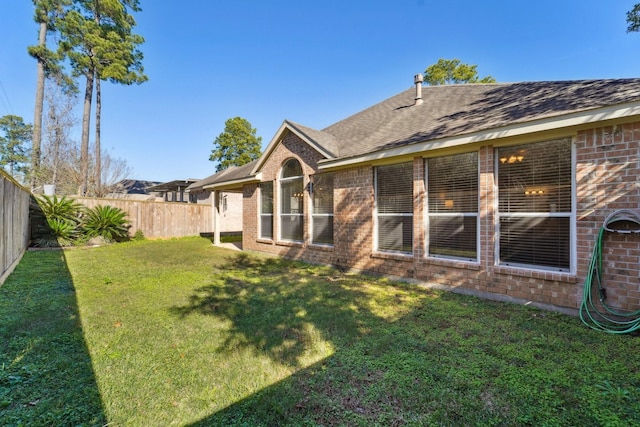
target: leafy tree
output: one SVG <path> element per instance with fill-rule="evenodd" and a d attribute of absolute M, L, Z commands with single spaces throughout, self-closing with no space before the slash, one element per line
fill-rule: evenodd
<path fill-rule="evenodd" d="M 138 0 L 74 0 L 74 7 L 69 10 L 61 22 L 60 29 L 62 39 L 60 48 L 69 59 L 73 75 L 77 77 L 83 76 L 86 81 L 83 108 L 81 140 L 81 177 L 80 194 L 85 195 L 89 189 L 89 139 L 91 108 L 94 87 L 97 81 L 104 80 L 125 84 L 140 83 L 147 79 L 142 72 L 142 54 L 137 48 L 145 39 L 132 33 L 135 21 L 128 11 L 140 11 Z M 96 184 L 100 187 L 101 152 L 100 145 L 100 107 L 98 107 L 96 157 L 98 161 Z"/>
<path fill-rule="evenodd" d="M 35 7 L 34 21 L 39 25 L 38 44 L 28 47 L 28 52 L 37 62 L 37 79 L 32 140 L 31 177 L 31 189 L 35 191 L 41 158 L 41 149 L 45 78 L 52 75 L 64 76 L 60 65 L 60 56 L 55 52 L 49 49 L 47 45 L 47 34 L 55 29 L 56 22 L 63 12 L 64 8 L 70 4 L 71 0 L 32 0 Z M 72 82 L 67 78 L 61 80 L 70 88 L 74 87 Z"/>
<path fill-rule="evenodd" d="M 627 32 L 636 32 L 640 31 L 640 4 L 635 4 L 634 6 L 626 15 L 628 27 L 627 28 Z"/>
<path fill-rule="evenodd" d="M 26 176 L 28 171 L 29 155 L 29 150 L 28 145 L 31 140 L 32 134 L 32 126 L 24 123 L 22 117 L 11 115 L 7 115 L 0 118 L 0 129 L 5 135 L 0 137 L 0 167 L 8 168 L 8 172 L 13 176 L 17 172 L 22 172 Z"/>
<path fill-rule="evenodd" d="M 424 79 L 425 83 L 431 85 L 457 84 L 470 83 L 495 83 L 496 81 L 491 75 L 480 79 L 477 72 L 477 65 L 464 64 L 458 59 L 453 59 L 449 60 L 440 58 L 437 63 L 430 66 L 425 70 Z"/>
<path fill-rule="evenodd" d="M 218 162 L 216 170 L 218 172 L 232 166 L 240 166 L 248 163 L 258 158 L 261 152 L 261 144 L 262 138 L 256 136 L 256 129 L 251 126 L 250 122 L 243 118 L 238 117 L 228 119 L 225 123 L 225 130 L 213 141 L 214 147 L 210 156 L 209 160 Z"/>

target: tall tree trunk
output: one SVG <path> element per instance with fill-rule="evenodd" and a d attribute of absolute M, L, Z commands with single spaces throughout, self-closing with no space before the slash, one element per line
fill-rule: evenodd
<path fill-rule="evenodd" d="M 50 184 L 57 185 L 58 171 L 60 152 L 62 144 L 62 138 L 63 138 L 60 120 L 58 120 L 54 102 L 49 102 L 49 123 L 50 129 L 53 128 L 53 137 L 51 142 L 52 146 L 52 175 Z"/>
<path fill-rule="evenodd" d="M 95 190 L 96 194 L 100 195 L 102 194 L 101 171 L 101 149 L 100 134 L 101 130 L 100 126 L 101 122 L 101 94 L 100 77 L 96 74 L 95 86 L 96 88 L 96 112 L 95 135 Z"/>
<path fill-rule="evenodd" d="M 43 112 L 45 81 L 45 68 L 44 59 L 39 57 L 37 60 L 37 80 L 36 95 L 34 111 L 34 118 L 32 142 L 31 175 L 30 183 L 32 192 L 34 192 L 38 184 L 38 177 L 40 169 Z M 46 46 L 47 24 L 41 21 L 39 32 L 39 46 L 43 47 Z"/>
<path fill-rule="evenodd" d="M 87 71 L 86 76 L 85 98 L 84 99 L 82 124 L 81 143 L 81 184 L 79 194 L 80 196 L 84 196 L 87 194 L 89 177 L 89 143 L 90 127 L 91 107 L 94 82 L 94 77 L 95 71 L 92 69 Z"/>
<path fill-rule="evenodd" d="M 95 175 L 94 179 L 95 183 L 95 187 L 94 192 L 99 195 L 101 192 L 101 143 L 100 139 L 101 127 L 101 95 L 100 74 L 98 70 L 95 70 L 96 104 L 95 142 Z M 101 23 L 100 4 L 98 0 L 94 0 L 94 19 L 99 28 Z"/>

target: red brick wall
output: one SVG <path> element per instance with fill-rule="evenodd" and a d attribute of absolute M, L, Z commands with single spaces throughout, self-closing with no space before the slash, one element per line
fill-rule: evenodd
<path fill-rule="evenodd" d="M 578 213 L 577 218 L 579 284 L 584 282 L 597 234 L 607 216 L 619 209 L 630 209 L 640 213 L 640 122 L 609 127 L 605 127 L 579 132 L 576 140 L 577 162 L 576 176 Z M 640 308 L 640 234 L 618 234 L 606 232 L 603 241 L 603 282 L 608 294 L 607 304 L 615 307 L 636 310 Z"/>
<path fill-rule="evenodd" d="M 282 140 L 273 150 L 261 170 L 263 181 L 274 181 L 274 223 L 272 240 L 258 239 L 258 225 L 259 217 L 260 193 L 256 185 L 245 186 L 244 192 L 243 215 L 244 222 L 243 243 L 243 248 L 280 255 L 295 259 L 304 259 L 310 262 L 333 264 L 333 250 L 310 244 L 309 224 L 311 207 L 309 194 L 307 190 L 311 175 L 318 173 L 317 162 L 324 158 L 321 154 L 292 133 L 287 133 Z M 305 189 L 303 199 L 305 219 L 304 224 L 304 243 L 278 241 L 279 230 L 278 226 L 279 198 L 279 179 L 281 169 L 285 162 L 293 157 L 301 163 L 304 176 L 303 184 Z"/>
<path fill-rule="evenodd" d="M 317 262 L 419 279 L 432 283 L 472 289 L 566 307 L 578 308 L 582 297 L 582 291 L 595 239 L 605 217 L 615 210 L 625 208 L 640 212 L 640 158 L 640 122 L 612 127 L 587 130 L 574 134 L 576 159 L 577 233 L 576 241 L 577 274 L 571 274 L 495 265 L 495 200 L 494 147 L 490 145 L 475 146 L 479 153 L 480 224 L 479 235 L 479 263 L 429 258 L 425 257 L 425 231 L 424 208 L 425 197 L 424 160 L 420 157 L 414 158 L 414 253 L 410 255 L 379 254 L 374 251 L 374 167 L 367 165 L 336 171 L 334 179 L 334 224 L 335 246 L 330 248 L 294 243 L 256 240 L 258 215 L 258 193 L 255 186 L 246 186 L 244 197 L 244 245 L 246 249 L 262 251 Z M 608 303 L 616 307 L 632 310 L 640 309 L 640 234 L 608 234 L 604 243 L 604 280 L 609 296 Z M 316 163 L 322 156 L 294 135 L 289 133 L 273 151 L 262 170 L 264 180 L 275 180 L 274 197 L 277 204 L 277 179 L 282 165 L 287 158 L 295 157 L 301 162 L 305 175 L 305 187 L 316 168 Z M 305 191 L 305 242 L 309 242 L 308 226 L 310 205 L 309 196 Z M 278 235 L 276 219 L 274 226 L 274 236 Z"/>

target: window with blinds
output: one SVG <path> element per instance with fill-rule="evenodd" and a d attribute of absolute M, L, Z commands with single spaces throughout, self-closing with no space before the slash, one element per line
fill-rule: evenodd
<path fill-rule="evenodd" d="M 572 143 L 570 137 L 513 147 L 499 148 L 496 152 L 498 176 L 499 262 L 503 265 L 529 266 L 560 271 L 571 271 L 572 221 L 573 217 L 572 194 Z"/>
<path fill-rule="evenodd" d="M 478 199 L 478 152 L 472 152 L 463 154 L 427 159 L 428 216 L 428 255 L 436 257 L 448 257 L 473 261 L 477 261 Z"/>
<path fill-rule="evenodd" d="M 317 244 L 333 245 L 333 221 L 334 213 L 333 200 L 334 202 L 333 193 L 334 187 L 333 182 L 334 178 L 332 173 L 324 173 L 322 174 L 314 175 L 311 180 L 312 184 L 312 203 L 313 207 L 312 218 L 312 243 Z"/>
<path fill-rule="evenodd" d="M 273 182 L 262 182 L 260 185 L 260 222 L 259 237 L 265 239 L 273 239 Z"/>
<path fill-rule="evenodd" d="M 408 253 L 412 253 L 413 249 L 413 164 L 410 162 L 387 166 L 376 167 L 376 177 L 377 241 L 377 249 L 381 251 L 388 251 Z"/>
<path fill-rule="evenodd" d="M 304 212 L 303 199 L 304 188 L 301 164 L 296 159 L 290 159 L 285 164 L 281 172 L 280 185 L 280 236 L 281 240 L 298 241 L 303 241 L 303 216 Z"/>

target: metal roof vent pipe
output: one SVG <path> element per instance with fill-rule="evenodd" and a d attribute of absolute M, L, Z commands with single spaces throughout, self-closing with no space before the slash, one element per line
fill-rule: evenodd
<path fill-rule="evenodd" d="M 414 82 L 416 90 L 415 102 L 414 105 L 419 105 L 423 103 L 422 94 L 423 75 L 421 74 L 416 74 L 414 77 Z"/>

